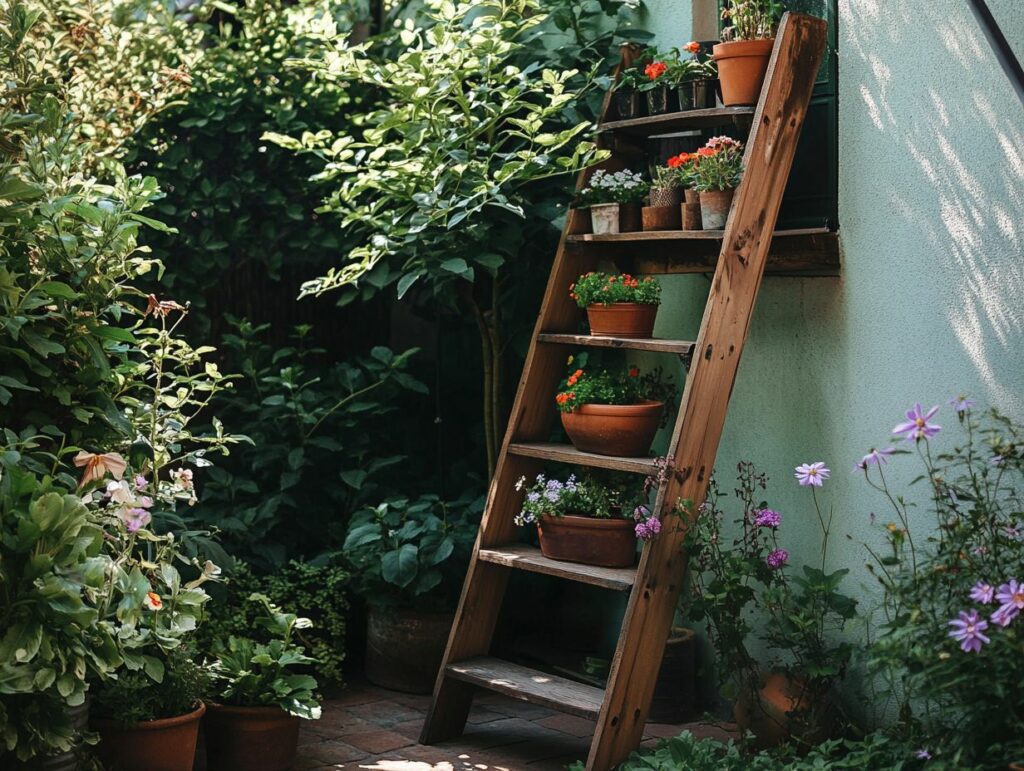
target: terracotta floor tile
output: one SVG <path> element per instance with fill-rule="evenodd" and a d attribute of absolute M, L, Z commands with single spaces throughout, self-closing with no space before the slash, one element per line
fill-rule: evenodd
<path fill-rule="evenodd" d="M 372 755 L 377 755 L 390 752 L 416 743 L 414 739 L 390 730 L 378 730 L 365 732 L 354 733 L 345 737 L 346 742 Z"/>
<path fill-rule="evenodd" d="M 537 724 L 577 737 L 591 737 L 596 731 L 596 722 L 572 715 L 562 714 L 557 714 L 552 716 L 536 720 Z"/>

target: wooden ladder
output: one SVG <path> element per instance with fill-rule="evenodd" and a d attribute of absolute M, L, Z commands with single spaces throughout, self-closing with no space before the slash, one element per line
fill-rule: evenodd
<path fill-rule="evenodd" d="M 599 338 L 576 334 L 582 314 L 568 294 L 568 286 L 614 248 L 616 257 L 647 254 L 650 242 L 663 239 L 684 248 L 691 242 L 686 233 L 628 233 L 609 237 L 570 236 L 568 221 L 555 258 L 502 447 L 453 626 L 420 741 L 429 745 L 462 734 L 476 689 L 486 689 L 597 721 L 586 769 L 607 771 L 623 760 L 640 742 L 687 564 L 682 548 L 683 528 L 666 526 L 659 537 L 645 545 L 636 569 L 608 569 L 546 559 L 536 548 L 518 543 L 513 519 L 523 500 L 513 487 L 519 476 L 533 477 L 545 463 L 556 462 L 648 474 L 656 471 L 653 459 L 609 457 L 580 452 L 569 445 L 547 443 L 556 413 L 553 396 L 565 370 L 566 354 L 583 345 L 693 355 L 667 455 L 673 470 L 658 490 L 655 509 L 660 516 L 670 513 L 679 501 L 704 501 L 741 355 L 768 258 L 777 216 L 826 42 L 826 22 L 804 14 L 786 13 L 781 23 L 757 108 L 716 108 L 603 124 L 602 142 L 613 149 L 612 168 L 624 166 L 607 137 L 650 136 L 684 128 L 726 125 L 742 115 L 753 116 L 745 157 L 745 173 L 729 215 L 697 341 Z M 605 690 L 488 656 L 511 570 L 524 570 L 630 593 Z M 690 234 L 694 240 L 716 236 L 702 232 Z M 608 115 L 610 98 L 606 96 L 602 119 Z M 583 185 L 592 168 L 577 183 Z M 703 263 L 694 270 L 711 270 Z"/>

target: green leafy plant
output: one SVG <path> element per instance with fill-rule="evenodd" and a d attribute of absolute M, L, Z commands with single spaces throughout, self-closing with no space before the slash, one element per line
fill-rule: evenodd
<path fill-rule="evenodd" d="M 525 476 L 520 478 L 515 485 L 516 492 L 525 490 L 521 511 L 515 516 L 515 523 L 520 526 L 535 525 L 542 516 L 561 517 L 569 515 L 603 519 L 616 518 L 634 519 L 634 509 L 641 504 L 641 496 L 638 490 L 632 489 L 627 485 L 606 484 L 591 476 L 585 476 L 580 479 L 571 474 L 565 482 L 539 474 L 531 485 L 527 486 Z"/>
<path fill-rule="evenodd" d="M 91 701 L 91 714 L 113 720 L 125 727 L 143 721 L 174 717 L 190 713 L 196 709 L 200 701 L 210 695 L 213 679 L 195 660 L 195 652 L 186 647 L 180 647 L 168 653 L 164 663 L 164 671 L 160 681 L 155 681 L 145 672 L 140 670 L 124 672 L 96 692 Z"/>
<path fill-rule="evenodd" d="M 617 203 L 624 204 L 641 202 L 649 189 L 649 185 L 640 174 L 626 170 L 611 172 L 600 169 L 592 174 L 586 187 L 577 194 L 575 205 L 579 207 L 609 203 Z"/>
<path fill-rule="evenodd" d="M 700 192 L 729 190 L 738 187 L 743 173 L 743 144 L 737 140 L 723 136 L 709 139 L 705 146 L 697 151 L 692 159 L 692 176 L 694 187 Z"/>
<path fill-rule="evenodd" d="M 597 304 L 630 303 L 660 305 L 660 283 L 648 276 L 642 279 L 635 278 L 629 274 L 607 274 L 599 272 L 589 272 L 582 275 L 569 288 L 571 298 L 582 308 Z"/>
<path fill-rule="evenodd" d="M 784 6 L 777 0 L 729 0 L 722 10 L 722 18 L 729 23 L 722 30 L 723 39 L 727 41 L 736 40 L 750 40 L 774 37 Z"/>
<path fill-rule="evenodd" d="M 586 363 L 582 356 L 570 360 L 570 367 L 575 367 L 561 385 L 555 398 L 559 412 L 570 412 L 585 404 L 634 404 L 647 400 L 671 402 L 674 397 L 674 388 L 670 379 L 664 379 L 661 367 L 642 376 L 638 367 L 633 367 L 620 371 L 603 369 L 592 372 L 585 371 Z"/>

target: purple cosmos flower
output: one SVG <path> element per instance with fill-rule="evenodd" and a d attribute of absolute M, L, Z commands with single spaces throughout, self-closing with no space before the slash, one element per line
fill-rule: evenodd
<path fill-rule="evenodd" d="M 982 581 L 980 581 L 971 588 L 969 596 L 974 601 L 986 605 L 992 602 L 994 595 L 994 588 L 990 585 Z"/>
<path fill-rule="evenodd" d="M 661 530 L 661 522 L 656 516 L 651 518 L 637 523 L 635 527 L 635 535 L 642 540 L 650 540 L 657 536 Z"/>
<path fill-rule="evenodd" d="M 915 758 L 923 760 L 927 760 L 932 758 L 931 752 L 924 748 L 921 748 L 915 754 Z"/>
<path fill-rule="evenodd" d="M 951 398 L 948 402 L 954 409 L 958 413 L 964 413 L 975 406 L 975 402 L 962 394 Z"/>
<path fill-rule="evenodd" d="M 811 464 L 803 464 L 795 468 L 795 477 L 801 486 L 814 486 L 821 487 L 824 480 L 829 478 L 830 474 L 830 470 L 826 468 L 824 462 L 816 462 Z"/>
<path fill-rule="evenodd" d="M 776 549 L 769 554 L 766 559 L 767 564 L 773 569 L 778 569 L 787 563 L 789 556 L 787 551 L 783 549 Z"/>
<path fill-rule="evenodd" d="M 121 517 L 129 533 L 135 533 L 151 521 L 151 515 L 146 509 L 140 508 L 131 508 L 122 510 Z"/>
<path fill-rule="evenodd" d="M 753 524 L 760 529 L 765 527 L 775 529 L 781 524 L 781 515 L 776 511 L 769 509 L 763 509 L 758 512 Z"/>
<path fill-rule="evenodd" d="M 889 447 L 879 450 L 873 447 L 855 466 L 854 471 L 862 471 L 873 465 L 880 466 L 888 463 L 888 457 L 896 452 L 895 448 Z"/>
<path fill-rule="evenodd" d="M 940 431 L 941 427 L 928 422 L 940 408 L 936 405 L 925 413 L 920 403 L 916 403 L 913 408 L 905 413 L 907 420 L 895 426 L 892 432 L 896 436 L 902 434 L 907 441 L 917 441 L 923 438 L 930 438 L 934 436 Z"/>
<path fill-rule="evenodd" d="M 967 611 L 960 611 L 959 618 L 947 622 L 952 629 L 947 635 L 959 642 L 961 649 L 965 652 L 980 652 L 983 644 L 987 644 L 991 640 L 982 633 L 988 626 L 988 622 L 978 616 L 977 611 L 973 610 Z"/>
<path fill-rule="evenodd" d="M 998 625 L 1005 627 L 1024 610 L 1024 584 L 1019 583 L 1017 579 L 1010 579 L 1008 583 L 1000 585 L 995 594 L 995 600 L 1000 603 L 1000 607 L 991 615 L 991 620 Z"/>

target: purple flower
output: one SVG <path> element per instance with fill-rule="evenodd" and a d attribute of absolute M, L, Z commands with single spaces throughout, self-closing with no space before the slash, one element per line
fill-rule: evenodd
<path fill-rule="evenodd" d="M 146 509 L 140 508 L 131 508 L 122 510 L 121 517 L 129 533 L 135 533 L 151 521 L 151 515 Z"/>
<path fill-rule="evenodd" d="M 958 413 L 963 413 L 975 406 L 975 402 L 962 394 L 951 398 L 948 402 L 954 409 Z"/>
<path fill-rule="evenodd" d="M 644 505 L 639 505 L 634 508 L 633 516 L 634 520 L 641 522 L 650 519 L 651 513 L 648 507 Z"/>
<path fill-rule="evenodd" d="M 990 616 L 991 620 L 998 625 L 1005 627 L 1024 610 L 1024 584 L 1019 583 L 1016 578 L 1010 579 L 1008 583 L 1000 585 L 995 594 L 995 600 L 1000 603 L 1000 607 Z"/>
<path fill-rule="evenodd" d="M 931 752 L 924 748 L 921 748 L 915 754 L 915 758 L 923 760 L 927 760 L 932 758 Z"/>
<path fill-rule="evenodd" d="M 137 490 L 141 490 L 145 488 L 148 483 L 146 479 L 143 475 L 136 475 L 135 478 L 134 483 Z"/>
<path fill-rule="evenodd" d="M 983 604 L 990 604 L 994 596 L 994 588 L 990 585 L 982 581 L 980 581 L 971 588 L 969 596 L 974 601 Z"/>
<path fill-rule="evenodd" d="M 650 517 L 652 518 L 636 523 L 635 530 L 636 537 L 642 540 L 650 540 L 657 536 L 661 530 L 661 521 L 656 517 Z"/>
<path fill-rule="evenodd" d="M 1005 537 L 1014 540 L 1022 540 L 1022 532 L 1015 522 L 1013 524 L 1002 527 L 1001 531 Z"/>
<path fill-rule="evenodd" d="M 769 554 L 766 559 L 767 565 L 773 569 L 778 569 L 787 563 L 789 556 L 787 551 L 783 549 L 776 549 Z"/>
<path fill-rule="evenodd" d="M 880 450 L 873 448 L 855 465 L 854 471 L 861 471 L 865 470 L 872 465 L 880 466 L 888 463 L 888 457 L 896 452 L 895 448 L 890 447 Z"/>
<path fill-rule="evenodd" d="M 781 515 L 776 511 L 769 509 L 763 509 L 758 512 L 753 524 L 760 529 L 766 527 L 774 529 L 778 527 L 781 523 Z"/>
<path fill-rule="evenodd" d="M 895 426 L 892 432 L 895 436 L 902 434 L 907 441 L 917 441 L 923 438 L 930 438 L 934 436 L 940 431 L 941 427 L 928 422 L 940 408 L 936 405 L 925 413 L 920 403 L 916 403 L 913 408 L 905 413 L 907 420 Z"/>
<path fill-rule="evenodd" d="M 826 468 L 824 462 L 816 462 L 811 464 L 803 464 L 795 468 L 795 477 L 801 486 L 816 486 L 821 487 L 824 480 L 829 478 L 830 474 L 830 470 Z"/>
<path fill-rule="evenodd" d="M 987 644 L 991 640 L 982 633 L 988 626 L 988 622 L 980 618 L 976 610 L 960 611 L 959 618 L 947 622 L 952 629 L 947 635 L 959 642 L 961 649 L 965 652 L 980 652 L 983 644 Z"/>

